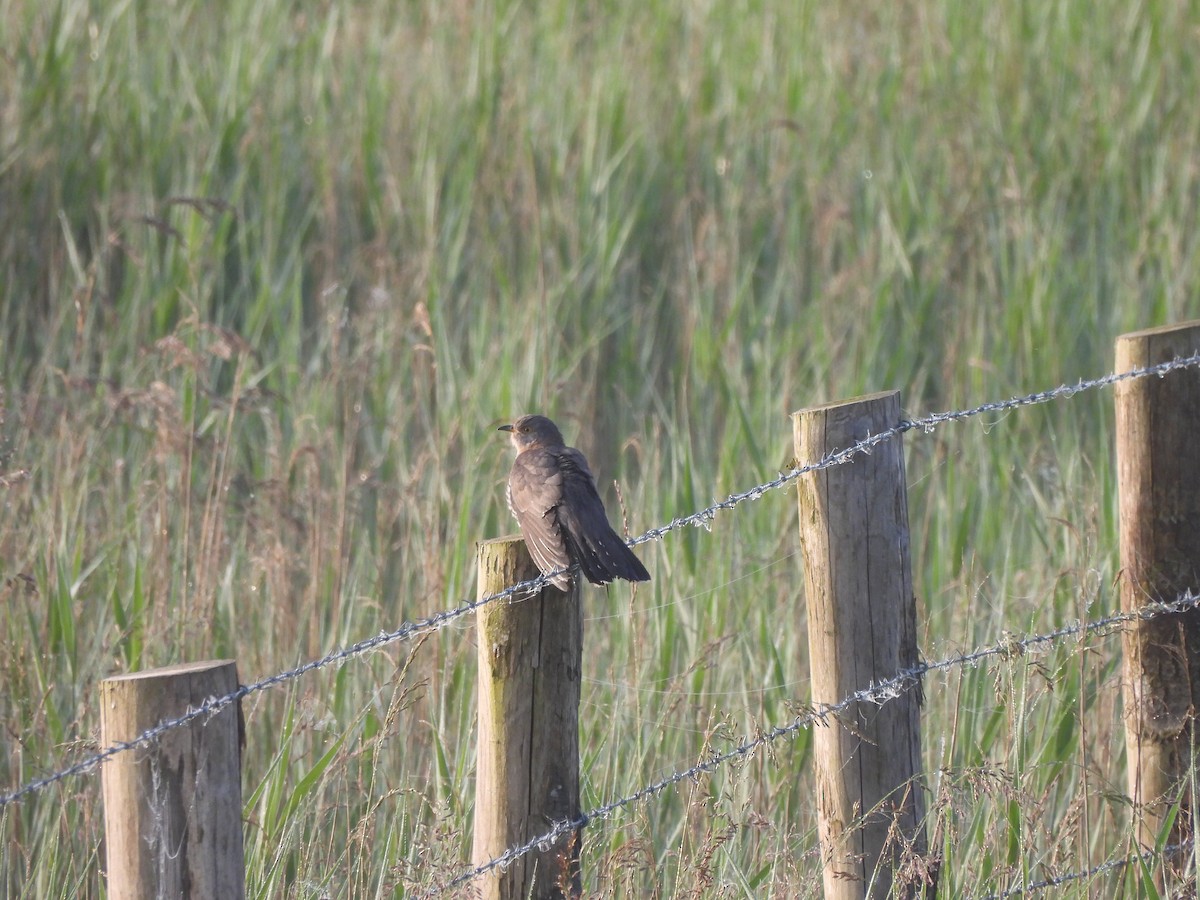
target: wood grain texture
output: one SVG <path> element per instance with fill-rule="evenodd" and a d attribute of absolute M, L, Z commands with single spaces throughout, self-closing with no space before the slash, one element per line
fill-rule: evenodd
<path fill-rule="evenodd" d="M 145 900 L 162 897 L 226 900 L 244 897 L 244 880 L 239 709 L 233 704 L 213 714 L 167 732 L 149 747 L 124 752 L 105 762 L 102 769 L 108 896 L 117 900 Z M 212 697 L 230 693 L 238 688 L 236 665 L 231 659 L 173 666 L 108 678 L 101 682 L 101 743 L 105 746 L 131 740 L 166 719 L 178 717 Z"/>
<path fill-rule="evenodd" d="M 568 593 L 549 586 L 536 595 L 493 602 L 478 609 L 478 732 L 476 800 L 472 857 L 478 865 L 549 830 L 555 823 L 579 816 L 579 738 L 578 716 L 582 661 L 582 616 L 577 583 Z M 538 850 L 517 860 L 504 872 L 493 871 L 478 880 L 484 900 L 575 897 L 580 895 L 580 833 L 572 832 L 547 849 Z M 494 593 L 539 574 L 523 541 L 513 536 L 479 544 L 479 597 Z"/>
<path fill-rule="evenodd" d="M 1146 377 L 1117 383 L 1115 392 L 1122 609 L 1131 611 L 1151 601 L 1172 601 L 1187 591 L 1200 590 L 1200 372 L 1185 368 L 1160 377 Z M 1200 612 L 1193 611 L 1132 623 L 1123 634 L 1123 675 L 1129 793 L 1134 803 L 1134 826 L 1140 843 L 1154 846 L 1171 806 L 1185 788 L 1194 736 L 1196 706 L 1200 700 Z M 1200 323 L 1193 322 L 1121 335 L 1116 344 L 1116 371 L 1157 364 L 1200 351 Z M 1178 815 L 1168 843 L 1176 843 L 1189 837 L 1191 798 L 1184 796 L 1185 809 Z"/>
<path fill-rule="evenodd" d="M 901 439 L 897 436 L 844 464 L 804 475 L 797 482 L 813 704 L 831 704 L 917 663 L 915 603 L 911 577 L 907 503 Z M 892 896 L 893 880 L 899 896 L 915 896 L 926 888 L 899 871 L 924 852 L 924 797 L 917 778 L 922 770 L 918 691 L 911 691 L 881 706 L 863 703 L 843 713 L 836 723 L 814 729 L 814 762 L 826 899 Z M 808 464 L 900 422 L 899 394 L 892 391 L 793 413 L 795 452 L 799 464 Z"/>

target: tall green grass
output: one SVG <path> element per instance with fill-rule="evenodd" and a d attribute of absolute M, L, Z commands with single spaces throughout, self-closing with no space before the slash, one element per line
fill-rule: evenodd
<path fill-rule="evenodd" d="M 0 1 L 0 322 L 3 336 L 0 442 L 0 781 L 9 789 L 96 748 L 96 680 L 114 672 L 212 656 L 236 656 L 243 679 L 260 677 L 474 594 L 474 542 L 513 529 L 501 500 L 509 453 L 493 426 L 524 410 L 549 413 L 592 459 L 611 513 L 636 533 L 770 477 L 791 458 L 789 410 L 893 387 L 913 413 L 1000 398 L 1108 371 L 1119 332 L 1197 316 L 1200 108 L 1194 3 L 986 4 L 545 3 L 171 2 Z M 466 622 L 250 700 L 245 778 L 248 884 L 252 896 L 394 896 L 457 872 L 469 852 L 473 779 L 474 633 Z M 582 733 L 585 807 L 607 802 L 790 715 L 810 697 L 793 505 L 781 492 L 641 550 L 654 581 L 589 593 Z M 1110 395 L 1102 393 L 907 437 L 914 560 L 927 658 L 1114 608 L 1115 540 Z M 1093 637 L 1044 655 L 929 679 L 924 720 L 932 845 L 943 852 L 946 895 L 962 896 L 1096 863 L 1128 850 L 1115 640 Z M 820 890 L 808 735 L 589 828 L 583 856 L 589 892 L 633 896 L 813 896 Z M 101 895 L 101 806 L 95 777 L 70 780 L 1 813 L 3 889 L 12 897 Z M 1076 883 L 1073 895 L 1144 890 L 1140 871 Z"/>

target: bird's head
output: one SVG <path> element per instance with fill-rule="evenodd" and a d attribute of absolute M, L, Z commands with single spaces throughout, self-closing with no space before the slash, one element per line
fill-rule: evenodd
<path fill-rule="evenodd" d="M 501 425 L 498 430 L 509 432 L 511 441 L 518 453 L 532 448 L 561 446 L 565 443 L 558 428 L 550 419 L 540 415 L 523 415 L 511 424 Z"/>

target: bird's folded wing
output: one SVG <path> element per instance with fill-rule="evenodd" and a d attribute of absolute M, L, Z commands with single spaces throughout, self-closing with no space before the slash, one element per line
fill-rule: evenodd
<path fill-rule="evenodd" d="M 544 573 L 570 566 L 571 562 L 558 517 L 558 509 L 563 501 L 563 476 L 558 467 L 555 457 L 550 452 L 530 450 L 520 454 L 515 461 L 509 480 L 508 497 L 510 508 L 517 521 L 530 553 L 538 567 Z"/>
<path fill-rule="evenodd" d="M 558 468 L 562 476 L 563 501 L 559 507 L 559 523 L 568 543 L 568 551 L 577 561 L 588 580 L 597 584 L 606 584 L 619 577 L 634 581 L 648 580 L 649 576 L 640 562 L 610 525 L 592 476 L 582 455 L 576 450 L 568 448 L 559 455 Z"/>

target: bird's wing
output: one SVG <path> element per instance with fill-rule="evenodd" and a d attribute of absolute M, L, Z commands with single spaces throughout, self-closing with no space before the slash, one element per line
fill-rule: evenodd
<path fill-rule="evenodd" d="M 542 574 L 571 565 L 567 544 L 562 533 L 558 512 L 563 500 L 563 477 L 554 454 L 546 450 L 539 449 L 525 451 L 517 456 L 510 475 L 508 487 L 508 500 L 510 508 L 517 521 L 530 553 Z M 564 590 L 569 583 L 569 575 L 564 574 L 554 579 L 554 583 Z"/>
<path fill-rule="evenodd" d="M 557 452 L 557 469 L 561 475 L 563 500 L 559 506 L 558 521 L 565 536 L 569 554 L 577 561 L 588 580 L 596 584 L 606 584 L 618 577 L 634 581 L 649 580 L 649 574 L 623 540 L 611 527 L 584 456 L 575 448 L 565 448 Z"/>

